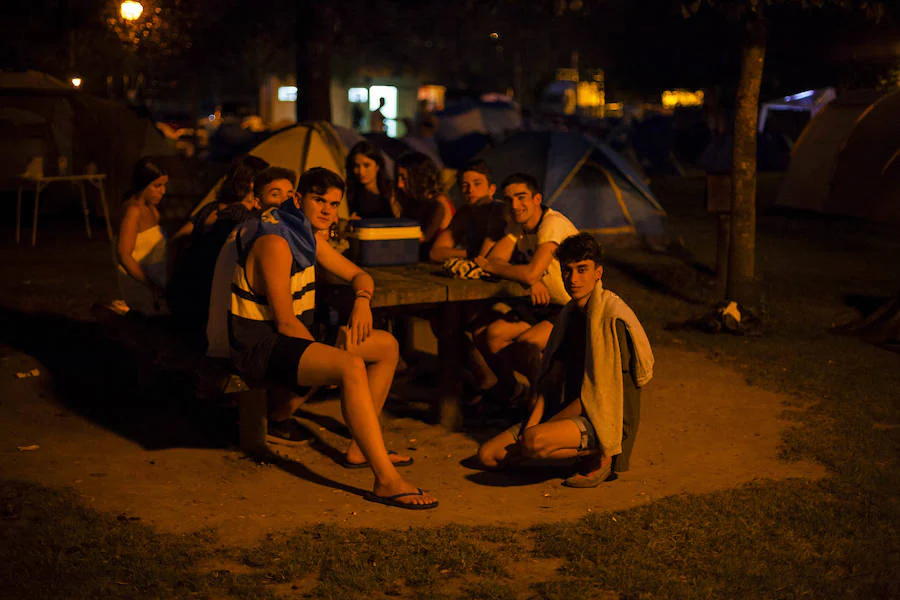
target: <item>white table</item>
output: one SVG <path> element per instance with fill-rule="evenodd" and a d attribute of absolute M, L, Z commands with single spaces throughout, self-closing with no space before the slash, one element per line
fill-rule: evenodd
<path fill-rule="evenodd" d="M 84 186 L 85 182 L 91 184 L 99 191 L 101 204 L 106 222 L 106 226 L 109 239 L 113 239 L 110 217 L 103 184 L 106 178 L 106 174 L 86 174 L 82 175 L 37 176 L 20 177 L 17 196 L 16 244 L 20 243 L 22 190 L 26 187 L 33 185 L 35 189 L 32 236 L 32 246 L 36 245 L 37 228 L 40 194 L 43 189 L 56 182 L 69 182 L 74 184 L 79 188 L 87 235 L 91 239 L 92 233 L 89 218 L 89 213 Z"/>

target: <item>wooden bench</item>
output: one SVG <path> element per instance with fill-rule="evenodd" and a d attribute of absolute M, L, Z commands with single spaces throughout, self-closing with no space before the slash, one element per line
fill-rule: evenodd
<path fill-rule="evenodd" d="M 266 442 L 267 428 L 267 387 L 255 382 L 249 382 L 232 371 L 226 361 L 206 357 L 189 348 L 176 336 L 162 332 L 157 328 L 152 328 L 155 334 L 149 343 L 146 335 L 148 328 L 146 323 L 130 319 L 125 312 L 113 305 L 97 303 L 92 306 L 91 313 L 99 323 L 116 330 L 120 338 L 130 347 L 142 352 L 157 352 L 175 349 L 179 355 L 187 356 L 186 365 L 194 375 L 196 397 L 209 399 L 217 397 L 227 398 L 237 405 L 239 416 L 239 447 L 249 455 L 260 457 L 270 455 Z M 165 341 L 165 347 L 161 347 L 160 340 Z"/>

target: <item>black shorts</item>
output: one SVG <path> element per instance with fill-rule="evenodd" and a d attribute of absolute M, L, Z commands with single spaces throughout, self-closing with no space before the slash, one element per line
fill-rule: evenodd
<path fill-rule="evenodd" d="M 297 379 L 298 365 L 303 353 L 316 341 L 285 336 L 277 333 L 277 338 L 273 347 L 266 370 L 265 379 L 296 392 L 299 396 L 304 396 L 309 393 L 311 387 L 298 385 Z"/>
<path fill-rule="evenodd" d="M 552 304 L 537 306 L 530 304 L 518 303 L 510 306 L 511 310 L 504 316 L 505 319 L 514 322 L 524 322 L 532 326 L 543 321 L 548 321 L 553 323 L 563 308 L 562 305 Z"/>

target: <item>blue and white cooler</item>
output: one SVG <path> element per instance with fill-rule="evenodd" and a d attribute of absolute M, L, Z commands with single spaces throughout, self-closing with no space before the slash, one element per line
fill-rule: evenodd
<path fill-rule="evenodd" d="M 413 264 L 418 263 L 421 228 L 416 220 L 403 218 L 374 218 L 351 221 L 353 232 L 350 236 L 350 249 L 352 260 L 362 266 L 381 266 Z"/>

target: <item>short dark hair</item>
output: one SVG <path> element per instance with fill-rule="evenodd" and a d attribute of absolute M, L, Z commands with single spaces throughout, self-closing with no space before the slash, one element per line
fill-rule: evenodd
<path fill-rule="evenodd" d="M 464 174 L 467 172 L 475 172 L 485 176 L 489 185 L 494 183 L 492 171 L 489 166 L 484 160 L 478 159 L 473 159 L 464 164 L 463 167 L 458 170 L 457 179 L 457 184 L 461 189 Z"/>
<path fill-rule="evenodd" d="M 590 233 L 582 232 L 571 236 L 562 241 L 555 251 L 555 255 L 560 264 L 563 265 L 589 260 L 593 261 L 596 265 L 600 266 L 603 256 L 603 249 L 599 242 Z"/>
<path fill-rule="evenodd" d="M 519 172 L 520 173 L 514 173 L 506 177 L 503 181 L 500 188 L 502 190 L 513 184 L 525 184 L 526 186 L 532 194 L 537 194 L 541 193 L 540 185 L 535 178 L 528 174 Z"/>
<path fill-rule="evenodd" d="M 255 178 L 263 171 L 269 167 L 269 163 L 263 159 L 252 155 L 247 155 L 234 160 L 216 196 L 216 201 L 221 204 L 230 204 L 241 202 L 253 189 Z"/>
<path fill-rule="evenodd" d="M 340 190 L 342 194 L 345 190 L 345 185 L 343 179 L 336 173 L 324 167 L 315 167 L 303 173 L 297 183 L 296 188 L 297 193 L 301 196 L 305 195 L 310 192 L 321 195 L 326 193 L 329 188 L 336 188 Z"/>
<path fill-rule="evenodd" d="M 297 180 L 297 175 L 293 170 L 282 167 L 274 166 L 270 166 L 262 171 L 254 178 L 254 193 L 257 197 L 261 197 L 262 192 L 265 187 L 274 181 L 284 179 L 289 181 L 293 187 Z"/>

